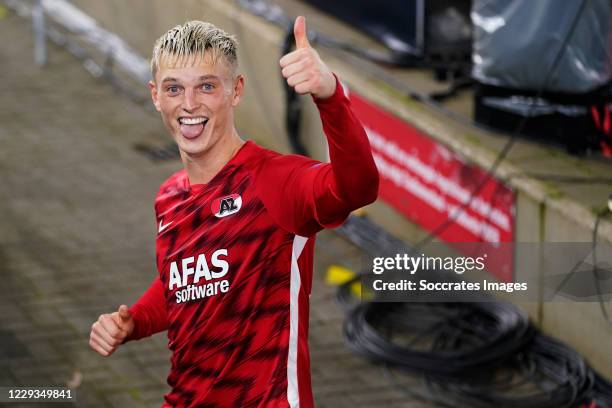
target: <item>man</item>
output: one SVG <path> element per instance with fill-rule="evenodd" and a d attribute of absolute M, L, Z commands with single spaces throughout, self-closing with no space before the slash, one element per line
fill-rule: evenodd
<path fill-rule="evenodd" d="M 364 130 L 352 112 L 339 82 L 308 42 L 304 17 L 297 17 L 294 29 L 297 49 L 281 58 L 282 74 L 298 94 L 310 94 L 318 108 L 329 144 L 330 164 L 321 163 L 302 156 L 279 154 L 242 140 L 234 127 L 234 109 L 241 100 L 245 78 L 237 72 L 236 42 L 231 36 L 210 24 L 193 20 L 170 30 L 156 42 L 153 53 L 151 90 L 152 100 L 179 149 L 185 167 L 163 183 L 155 201 L 158 230 L 157 243 L 158 275 L 151 286 L 131 308 L 121 304 L 117 312 L 101 315 L 91 328 L 90 346 L 104 357 L 113 353 L 120 344 L 167 330 L 173 365 L 167 381 L 172 390 L 165 396 L 164 407 L 313 407 L 308 348 L 308 316 L 315 232 L 341 224 L 350 212 L 377 199 L 378 175 Z"/>

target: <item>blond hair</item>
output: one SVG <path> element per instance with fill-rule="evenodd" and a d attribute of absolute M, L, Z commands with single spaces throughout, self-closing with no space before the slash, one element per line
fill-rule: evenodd
<path fill-rule="evenodd" d="M 217 62 L 220 57 L 224 58 L 233 74 L 237 67 L 237 41 L 234 37 L 210 23 L 201 21 L 188 21 L 181 25 L 177 25 L 164 34 L 155 42 L 151 62 L 151 71 L 153 79 L 162 62 L 169 63 L 174 66 L 183 64 L 192 57 L 204 58 L 205 52 L 209 51 L 209 56 L 213 64 Z"/>

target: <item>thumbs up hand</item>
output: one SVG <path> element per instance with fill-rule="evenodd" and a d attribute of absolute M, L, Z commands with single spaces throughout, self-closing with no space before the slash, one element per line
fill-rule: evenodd
<path fill-rule="evenodd" d="M 121 305 L 118 309 L 118 311 L 113 313 L 100 315 L 97 321 L 92 326 L 89 343 L 91 348 L 103 356 L 110 356 L 123 342 L 127 336 L 131 334 L 134 329 L 134 320 L 126 305 Z"/>
<path fill-rule="evenodd" d="M 282 68 L 282 74 L 286 79 L 289 86 L 293 87 L 298 94 L 311 94 L 317 98 L 325 99 L 334 94 L 336 87 L 336 80 L 330 69 L 326 66 L 320 58 L 316 50 L 312 48 L 308 40 L 305 19 L 302 15 L 295 20 L 294 29 L 294 35 L 296 43 L 296 50 L 287 54 L 280 59 L 280 65 Z"/>

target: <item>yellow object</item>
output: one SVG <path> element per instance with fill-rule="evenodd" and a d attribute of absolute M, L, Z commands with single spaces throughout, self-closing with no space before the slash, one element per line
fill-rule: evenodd
<path fill-rule="evenodd" d="M 329 285 L 339 286 L 347 282 L 357 275 L 356 273 L 350 269 L 342 266 L 336 265 L 332 265 L 328 267 L 327 272 L 325 278 L 325 283 Z"/>
<path fill-rule="evenodd" d="M 6 18 L 8 14 L 8 10 L 5 6 L 1 5 L 0 6 L 0 19 L 2 19 Z"/>
<path fill-rule="evenodd" d="M 329 285 L 339 286 L 353 279 L 357 274 L 350 269 L 339 265 L 331 265 L 327 270 L 325 278 L 325 283 Z M 368 290 L 362 290 L 361 280 L 357 280 L 350 285 L 350 291 L 353 296 L 364 301 L 372 300 L 374 296 L 373 292 Z"/>

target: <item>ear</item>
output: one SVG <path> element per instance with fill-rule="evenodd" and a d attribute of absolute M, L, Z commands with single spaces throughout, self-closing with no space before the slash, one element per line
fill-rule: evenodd
<path fill-rule="evenodd" d="M 160 112 L 161 110 L 158 98 L 158 92 L 157 87 L 154 81 L 148 81 L 148 86 L 150 90 L 153 103 L 157 111 Z"/>
<path fill-rule="evenodd" d="M 234 93 L 232 101 L 232 107 L 236 107 L 239 104 L 244 88 L 245 79 L 243 75 L 239 74 L 236 77 L 234 85 Z"/>

